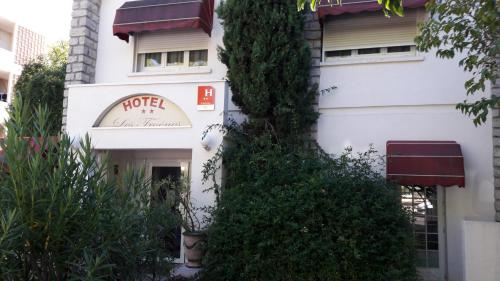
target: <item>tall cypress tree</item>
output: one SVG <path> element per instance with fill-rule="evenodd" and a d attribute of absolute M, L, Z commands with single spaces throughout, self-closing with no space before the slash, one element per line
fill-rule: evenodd
<path fill-rule="evenodd" d="M 244 123 L 228 125 L 224 150 L 205 164 L 204 177 L 216 174 L 218 157 L 222 155 L 225 172 L 224 191 L 213 214 L 213 223 L 209 229 L 205 267 L 200 279 L 204 281 L 316 281 L 320 280 L 343 281 L 376 280 L 399 281 L 416 281 L 411 229 L 408 218 L 401 208 L 399 194 L 383 177 L 372 170 L 369 153 L 357 159 L 347 155 L 336 159 L 324 154 L 313 142 L 307 133 L 318 117 L 313 107 L 316 90 L 309 87 L 310 52 L 303 36 L 303 15 L 297 11 L 296 0 L 226 0 L 218 12 L 224 27 L 224 46 L 220 51 L 221 60 L 228 66 L 228 76 L 234 102 L 248 118 Z M 219 192 L 219 185 L 214 185 L 213 189 Z"/>
<path fill-rule="evenodd" d="M 313 106 L 316 90 L 309 87 L 310 51 L 303 35 L 303 14 L 297 12 L 296 1 L 292 0 L 229 0 L 221 4 L 218 13 L 223 22 L 224 30 L 224 46 L 220 51 L 220 57 L 223 63 L 227 65 L 229 81 L 233 96 L 232 100 L 248 118 L 248 123 L 255 129 L 270 127 L 276 136 L 283 140 L 293 139 L 306 133 L 315 122 L 317 118 L 317 114 L 314 110 Z"/>

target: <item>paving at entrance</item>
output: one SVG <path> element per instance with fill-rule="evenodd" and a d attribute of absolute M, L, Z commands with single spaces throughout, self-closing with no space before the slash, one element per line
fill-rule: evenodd
<path fill-rule="evenodd" d="M 190 268 L 184 265 L 185 264 L 180 264 L 175 266 L 171 273 L 170 277 L 160 277 L 160 279 L 154 280 L 150 277 L 147 278 L 143 281 L 192 281 L 196 280 L 198 274 L 201 270 L 201 268 Z"/>

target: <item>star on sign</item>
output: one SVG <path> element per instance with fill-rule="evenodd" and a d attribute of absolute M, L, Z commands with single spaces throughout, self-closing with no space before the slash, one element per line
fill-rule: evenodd
<path fill-rule="evenodd" d="M 145 114 L 146 112 L 147 111 L 143 109 L 142 112 L 142 114 Z"/>
<path fill-rule="evenodd" d="M 150 111 L 151 114 L 155 112 L 154 111 L 152 108 Z"/>

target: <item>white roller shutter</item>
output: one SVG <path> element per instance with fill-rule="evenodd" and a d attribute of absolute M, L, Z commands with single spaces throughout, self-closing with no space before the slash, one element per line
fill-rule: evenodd
<path fill-rule="evenodd" d="M 324 22 L 323 45 L 324 51 L 356 49 L 372 47 L 380 47 L 410 45 L 414 45 L 414 38 L 417 34 L 417 10 L 412 10 L 408 9 L 403 17 L 393 16 L 389 18 L 385 17 L 381 12 L 375 12 L 364 14 L 350 15 L 335 17 Z"/>
<path fill-rule="evenodd" d="M 142 33 L 136 36 L 137 43 L 137 53 L 147 53 L 156 52 L 194 50 L 204 49 L 208 49 L 209 36 L 201 30 L 188 30 L 166 31 Z"/>

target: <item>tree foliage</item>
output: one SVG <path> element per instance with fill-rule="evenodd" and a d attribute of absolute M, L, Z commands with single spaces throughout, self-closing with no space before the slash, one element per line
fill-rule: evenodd
<path fill-rule="evenodd" d="M 49 281 L 58 280 L 144 280 L 145 274 L 152 274 L 168 270 L 169 253 L 164 240 L 176 224 L 176 220 L 170 214 L 170 207 L 165 204 L 151 204 L 150 188 L 139 171 L 127 173 L 120 179 L 111 178 L 105 161 L 96 159 L 88 138 L 80 142 L 81 149 L 76 147 L 65 133 L 58 139 L 53 138 L 49 132 L 50 120 L 46 109 L 39 109 L 33 114 L 27 105 L 20 106 L 22 97 L 14 101 L 14 111 L 7 124 L 8 133 L 2 147 L 7 165 L 0 173 L 0 280 L 10 281 L 27 280 Z M 33 116 L 37 119 L 28 121 Z"/>
<path fill-rule="evenodd" d="M 225 142 L 214 158 L 205 164 L 204 178 L 209 179 L 216 175 L 220 158 L 224 168 L 224 185 L 216 184 L 211 189 L 219 195 L 218 204 L 214 211 L 208 237 L 208 253 L 202 280 L 281 281 L 346 280 L 383 280 L 396 281 L 416 279 L 411 231 L 408 218 L 402 208 L 396 191 L 393 186 L 387 184 L 381 175 L 372 170 L 372 162 L 369 156 L 332 158 L 321 151 L 310 136 L 309 132 L 317 117 L 313 104 L 317 88 L 309 86 L 310 52 L 303 36 L 303 17 L 297 10 L 295 0 L 272 1 L 264 0 L 226 0 L 218 10 L 224 29 L 224 49 L 219 50 L 221 58 L 228 68 L 228 76 L 234 101 L 246 116 L 245 122 L 217 126 L 225 135 Z"/>
<path fill-rule="evenodd" d="M 464 85 L 468 95 L 483 92 L 490 81 L 494 83 L 498 72 L 497 60 L 500 53 L 499 34 L 500 11 L 496 0 L 451 0 L 449 1 L 430 1 L 427 7 L 431 14 L 431 18 L 421 26 L 421 34 L 416 38 L 417 48 L 421 51 L 428 51 L 434 48 L 438 49 L 436 55 L 441 58 L 452 58 L 463 53 L 464 57 L 460 59 L 459 64 L 465 71 L 472 73 L 472 78 L 466 81 Z M 473 122 L 477 125 L 485 122 L 490 108 L 500 105 L 500 97 L 493 96 L 489 98 L 485 98 L 472 102 L 465 101 L 457 105 L 458 109 L 469 116 L 473 116 Z"/>
<path fill-rule="evenodd" d="M 370 157 L 372 152 L 356 156 L 349 153 L 334 159 L 315 148 L 291 147 L 274 142 L 272 137 L 261 136 L 256 139 L 237 126 L 230 129 L 224 155 L 224 166 L 227 172 L 226 184 L 219 205 L 214 214 L 214 222 L 208 232 L 208 255 L 205 261 L 206 268 L 202 280 L 212 281 L 225 280 L 257 281 L 261 280 L 292 281 L 312 281 L 323 280 L 340 281 L 375 280 L 394 281 L 417 280 L 414 262 L 414 245 L 408 217 L 401 207 L 399 194 L 394 186 L 388 184 L 383 177 L 372 169 L 375 158 Z"/>
<path fill-rule="evenodd" d="M 52 135 L 56 135 L 60 132 L 62 121 L 62 117 L 64 90 L 64 85 L 66 70 L 68 51 L 68 46 L 67 42 L 60 42 L 54 45 L 46 56 L 41 56 L 23 66 L 23 70 L 15 86 L 15 92 L 16 96 L 21 97 L 26 102 L 33 112 L 40 106 L 47 106 L 49 114 L 50 124 L 49 130 Z"/>
<path fill-rule="evenodd" d="M 393 13 L 399 16 L 403 16 L 404 14 L 403 4 L 402 0 L 377 0 L 378 4 L 380 4 L 383 11 L 386 15 Z M 304 10 L 306 2 L 309 2 L 309 6 L 312 11 L 316 11 L 317 7 L 321 4 L 338 5 L 342 5 L 342 0 L 297 0 L 297 7 L 299 11 Z"/>
<path fill-rule="evenodd" d="M 280 138 L 286 139 L 292 136 L 301 136 L 318 119 L 313 107 L 316 91 L 309 88 L 310 52 L 302 34 L 303 26 L 303 16 L 289 0 L 281 1 L 254 1 L 246 0 L 236 2 L 232 0 L 221 3 L 218 12 L 220 17 L 223 21 L 224 31 L 224 48 L 220 50 L 221 61 L 228 66 L 227 75 L 232 93 L 232 100 L 248 117 L 248 124 L 258 130 L 268 127 Z"/>

